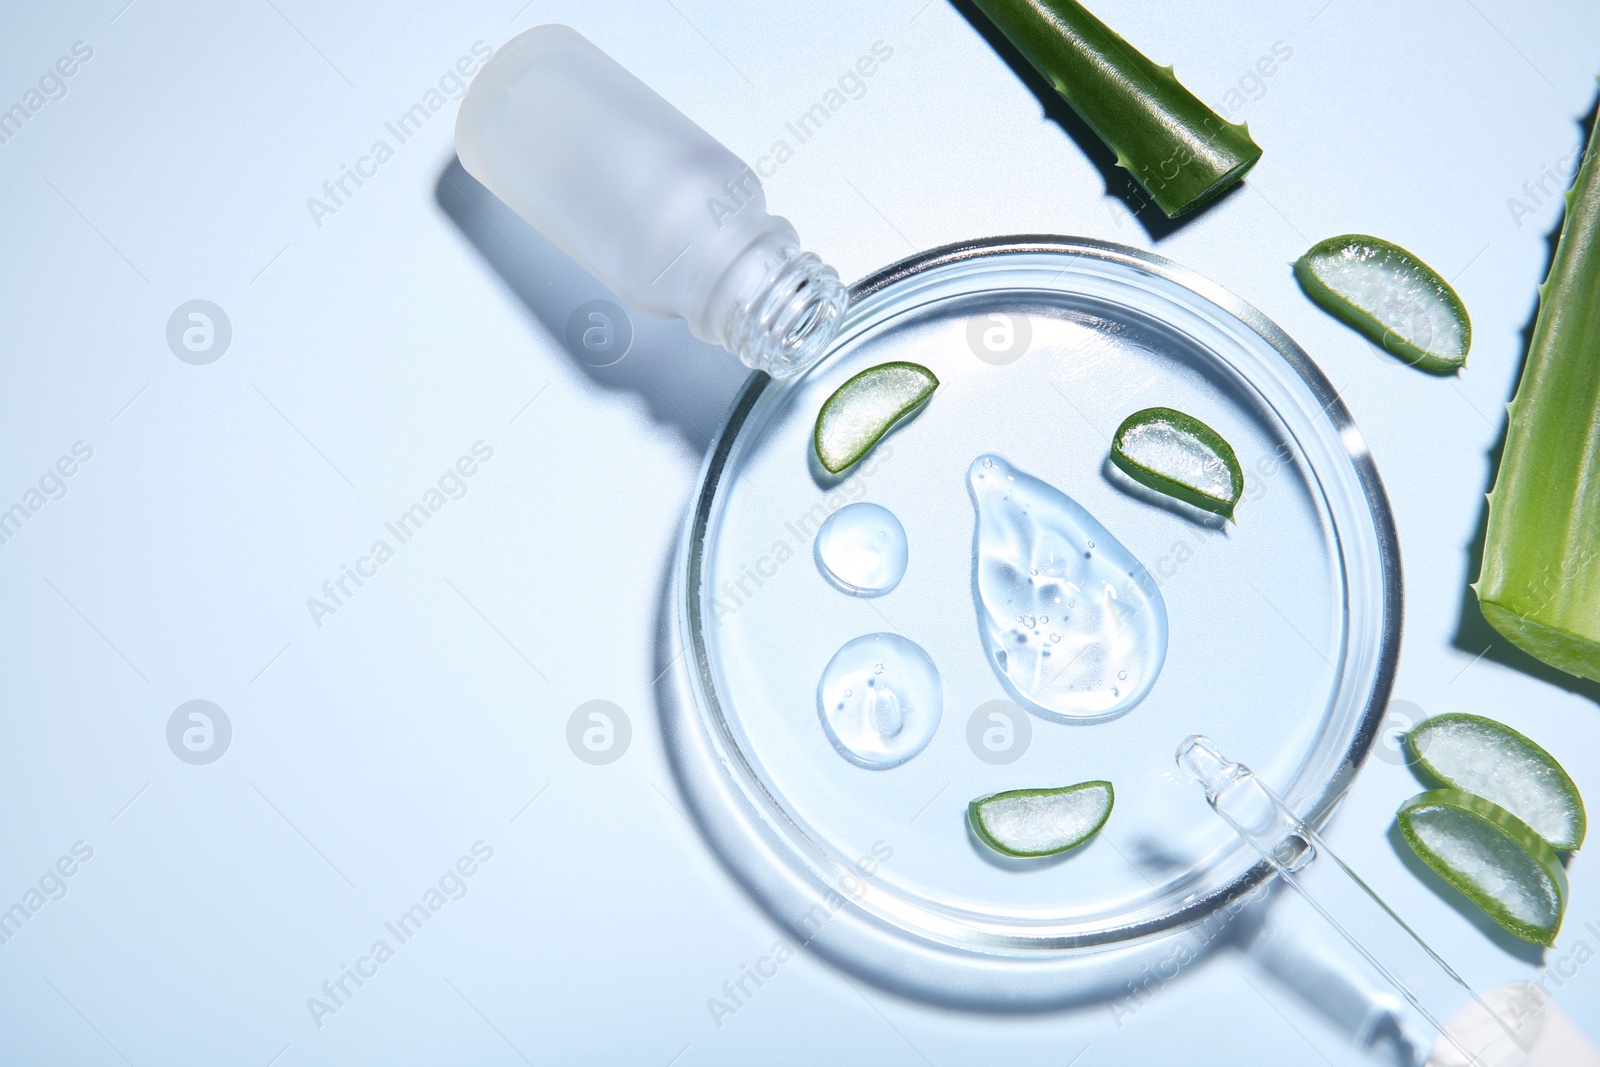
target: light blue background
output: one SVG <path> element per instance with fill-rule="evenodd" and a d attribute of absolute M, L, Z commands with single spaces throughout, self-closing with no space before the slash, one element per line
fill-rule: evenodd
<path fill-rule="evenodd" d="M 782 933 L 725 874 L 684 816 L 655 722 L 653 645 L 674 542 L 708 436 L 744 376 L 730 358 L 692 342 L 681 324 L 638 321 L 633 351 L 616 368 L 586 369 L 562 347 L 567 314 L 602 291 L 508 219 L 452 164 L 453 100 L 319 226 L 306 206 L 460 58 L 542 21 L 571 22 L 746 159 L 757 157 L 879 40 L 893 59 L 766 183 L 769 203 L 850 280 L 921 248 L 981 235 L 1054 231 L 1149 247 L 1211 277 L 1261 309 L 1301 342 L 1339 388 L 1374 451 L 1397 515 L 1407 580 L 1405 643 L 1395 695 L 1427 710 L 1483 712 L 1518 726 L 1556 752 L 1589 796 L 1600 797 L 1595 696 L 1524 672 L 1462 606 L 1485 488 L 1560 209 L 1522 188 L 1571 157 L 1596 91 L 1600 18 L 1591 4 L 1463 0 L 1248 0 L 1180 5 L 1098 0 L 1097 12 L 1214 106 L 1246 120 L 1267 154 L 1242 188 L 1191 224 L 1156 238 L 949 0 L 848 4 L 662 0 L 417 4 L 118 0 L 9 7 L 0 45 L 0 107 L 11 106 L 78 40 L 94 54 L 0 151 L 4 378 L 0 385 L 0 508 L 10 507 L 78 440 L 94 454 L 0 551 L 4 752 L 0 907 L 10 906 L 79 840 L 94 854 L 0 951 L 0 1061 L 22 1064 L 678 1063 L 1350 1063 L 1337 1034 L 1247 961 L 1223 952 L 1123 1019 L 1103 1007 L 1010 1019 L 963 1014 L 900 1000 L 802 953 L 718 1028 L 705 1004 Z M 1349 230 L 1380 234 L 1416 251 L 1454 281 L 1474 316 L 1474 355 L 1460 379 L 1436 379 L 1395 363 L 1305 301 L 1286 266 L 1313 240 Z M 1331 828 L 1331 837 L 1475 983 L 1534 974 L 1537 956 L 1508 952 L 1406 870 L 1385 836 L 1396 805 L 1419 787 L 1402 766 L 1372 760 Z M 494 850 L 453 900 L 319 1028 L 305 1004 L 479 840 Z M 314 625 L 305 603 L 480 440 L 494 455 L 336 614 Z M 1579 854 L 1565 933 L 1543 961 L 1572 972 L 1557 997 L 1590 1032 L 1600 1031 L 1600 967 L 1573 962 L 1600 946 L 1600 879 Z M 565 744 L 567 716 L 591 698 L 616 701 L 634 726 L 630 750 L 607 767 L 580 763 Z M 166 747 L 168 715 L 196 697 L 226 709 L 234 739 L 220 762 L 191 767 Z M 225 308 L 234 338 L 218 362 L 194 367 L 167 348 L 167 316 L 195 297 Z M 1268 78 L 1251 74 L 1278 41 L 1293 52 Z"/>

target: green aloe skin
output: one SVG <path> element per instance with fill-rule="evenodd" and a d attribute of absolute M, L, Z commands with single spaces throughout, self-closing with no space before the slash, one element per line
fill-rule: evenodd
<path fill-rule="evenodd" d="M 1137 482 L 1196 507 L 1231 520 L 1244 488 L 1243 473 L 1233 449 L 1216 431 L 1198 419 L 1171 408 L 1154 407 L 1131 414 L 1119 427 L 1113 439 L 1111 457 L 1114 464 Z M 1204 455 L 1200 472 L 1185 466 L 1163 469 L 1140 461 L 1130 444 L 1131 436 L 1143 430 L 1157 430 L 1169 440 L 1185 440 L 1187 444 L 1178 458 L 1194 459 Z"/>
<path fill-rule="evenodd" d="M 1419 794 L 1401 806 L 1397 818 L 1402 837 L 1426 864 L 1508 931 L 1525 940 L 1548 947 L 1555 943 L 1570 890 L 1565 872 L 1554 849 L 1525 824 L 1492 802 L 1448 787 Z M 1453 820 L 1457 837 L 1469 832 L 1474 839 L 1476 869 L 1469 871 L 1458 867 L 1454 848 L 1443 854 L 1430 845 L 1418 822 L 1442 815 Z M 1551 921 L 1542 924 L 1531 920 L 1512 906 L 1521 897 L 1523 910 L 1530 896 L 1554 913 Z"/>
<path fill-rule="evenodd" d="M 1540 660 L 1576 676 L 1600 682 L 1600 438 L 1600 243 L 1600 163 L 1592 137 L 1581 169 L 1567 200 L 1567 212 L 1550 275 L 1540 289 L 1540 306 L 1525 369 L 1509 412 L 1509 425 L 1502 461 L 1489 501 L 1489 517 L 1481 574 L 1475 588 L 1484 617 L 1499 633 Z"/>
<path fill-rule="evenodd" d="M 1446 280 L 1414 254 L 1390 242 L 1363 234 L 1346 234 L 1317 242 L 1292 265 L 1295 275 L 1305 292 L 1319 305 L 1394 355 L 1433 374 L 1453 374 L 1464 367 L 1471 342 L 1470 318 L 1458 294 Z M 1394 277 L 1402 292 L 1389 291 L 1382 307 L 1360 306 L 1331 286 L 1321 273 L 1359 265 L 1358 270 L 1372 269 Z M 1431 303 L 1452 322 L 1455 331 L 1448 333 L 1432 324 L 1427 308 Z"/>
<path fill-rule="evenodd" d="M 1263 150 L 1253 142 L 1245 125 L 1226 122 L 1178 82 L 1170 67 L 1157 66 L 1074 0 L 973 0 L 978 8 L 993 22 L 1108 146 L 1115 151 L 1118 165 L 1130 171 L 1169 217 L 1176 217 L 1203 205 L 1238 181 L 1259 159 Z"/>
<path fill-rule="evenodd" d="M 1108 820 L 1114 805 L 1114 788 L 1109 781 L 1095 780 L 1064 787 L 1009 790 L 977 798 L 968 804 L 968 821 L 976 837 L 994 851 L 1015 858 L 1037 858 L 1059 854 L 1080 846 L 1095 836 Z M 1019 801 L 1026 802 L 1042 798 L 1052 798 L 1081 802 L 1081 810 L 1060 813 L 1064 818 L 1075 819 L 1082 823 L 1077 833 L 1066 834 L 1045 847 L 1028 848 L 1002 838 L 990 824 L 989 813 L 995 806 Z"/>

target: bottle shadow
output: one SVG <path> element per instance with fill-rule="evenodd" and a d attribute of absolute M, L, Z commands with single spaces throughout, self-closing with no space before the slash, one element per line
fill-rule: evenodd
<path fill-rule="evenodd" d="M 567 354 L 571 365 L 600 390 L 636 394 L 654 422 L 667 426 L 695 453 L 705 452 L 728 407 L 751 372 L 727 352 L 693 338 L 683 320 L 648 318 L 625 309 L 623 302 L 466 172 L 454 157 L 435 183 L 435 202 L 532 317 Z M 582 339 L 588 335 L 612 342 L 589 350 Z M 614 306 L 599 309 L 600 318 L 591 319 L 597 300 Z M 609 322 L 609 317 L 620 313 L 626 324 Z M 603 333 L 585 334 L 592 325 Z"/>
<path fill-rule="evenodd" d="M 1458 649 L 1512 668 L 1600 704 L 1600 684 L 1568 674 L 1541 661 L 1514 645 L 1488 623 L 1481 612 L 1476 594 L 1471 587 L 1481 576 L 1489 513 L 1488 494 L 1492 491 L 1502 460 L 1509 427 L 1509 413 L 1502 411 L 1495 442 L 1488 451 L 1489 473 L 1475 531 L 1464 548 L 1466 563 L 1456 630 L 1451 643 Z M 1539 304 L 1537 298 L 1520 335 L 1520 354 L 1515 379 L 1519 384 L 1526 367 L 1538 316 Z M 1547 278 L 1554 259 L 1563 224 L 1564 216 L 1546 233 L 1546 256 L 1540 280 Z M 1583 142 L 1587 144 L 1600 112 L 1600 95 L 1578 123 Z"/>
<path fill-rule="evenodd" d="M 1049 81 L 1040 74 L 995 24 L 984 15 L 972 0 L 950 0 L 951 6 L 970 23 L 972 27 L 1035 95 L 1047 118 L 1062 128 L 1074 141 L 1101 175 L 1106 194 L 1123 201 L 1153 242 L 1170 236 L 1240 192 L 1243 182 L 1239 182 L 1201 206 L 1175 219 L 1169 218 L 1126 169 L 1118 166 L 1115 153 L 1056 91 Z"/>

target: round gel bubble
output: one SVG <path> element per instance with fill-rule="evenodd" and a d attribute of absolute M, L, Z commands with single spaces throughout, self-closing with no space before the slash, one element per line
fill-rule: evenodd
<path fill-rule="evenodd" d="M 818 689 L 819 711 L 829 739 L 842 756 L 856 764 L 876 770 L 898 766 L 922 751 L 933 737 L 942 716 L 942 688 L 938 672 L 924 649 L 897 634 L 877 633 L 856 638 L 842 646 L 826 666 Z"/>
<path fill-rule="evenodd" d="M 824 521 L 815 539 L 814 552 L 819 569 L 829 581 L 844 592 L 858 596 L 877 596 L 892 590 L 904 575 L 908 560 L 908 546 L 904 528 L 893 513 L 878 504 L 859 502 L 844 506 Z"/>

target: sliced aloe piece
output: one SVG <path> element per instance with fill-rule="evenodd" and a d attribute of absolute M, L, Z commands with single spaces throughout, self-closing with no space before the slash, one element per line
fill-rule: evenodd
<path fill-rule="evenodd" d="M 1586 817 L 1582 800 L 1572 779 L 1544 749 L 1513 729 L 1489 719 L 1469 714 L 1444 714 L 1426 720 L 1407 735 L 1407 746 L 1425 770 L 1444 785 L 1484 798 L 1519 818 L 1558 851 L 1580 848 L 1586 832 Z"/>
<path fill-rule="evenodd" d="M 1398 811 L 1399 828 L 1407 842 L 1422 860 L 1510 932 L 1533 943 L 1551 946 L 1561 925 L 1567 892 L 1567 878 L 1554 849 L 1525 823 L 1491 801 L 1454 789 L 1440 789 L 1421 794 L 1404 803 Z"/>
<path fill-rule="evenodd" d="M 858 460 L 900 419 L 924 402 L 940 383 L 927 367 L 908 362 L 891 362 L 869 368 L 850 378 L 830 396 L 819 411 L 814 433 L 815 451 L 822 465 L 831 473 L 838 473 Z"/>
<path fill-rule="evenodd" d="M 1110 454 L 1115 465 L 1141 484 L 1205 510 L 1231 519 L 1244 487 L 1243 472 L 1232 447 L 1212 428 L 1183 412 L 1163 407 L 1153 407 L 1131 414 L 1117 429 Z"/>
<path fill-rule="evenodd" d="M 1464 366 L 1471 341 L 1470 319 L 1459 296 L 1441 276 L 1412 253 L 1389 242 L 1365 235 L 1353 234 L 1329 238 L 1314 245 L 1293 265 L 1296 276 L 1308 295 L 1321 306 L 1397 356 L 1427 370 L 1442 373 L 1452 372 Z"/>
<path fill-rule="evenodd" d="M 968 807 L 968 818 L 974 832 L 990 848 L 1007 856 L 1034 857 L 1058 854 L 1081 844 L 1096 834 L 1106 822 L 1114 803 L 1113 786 L 1107 781 L 1090 781 L 1060 788 L 1024 789 L 1001 792 L 973 800 Z"/>

